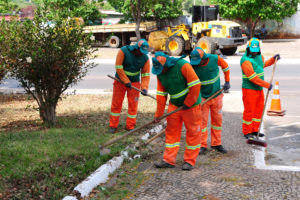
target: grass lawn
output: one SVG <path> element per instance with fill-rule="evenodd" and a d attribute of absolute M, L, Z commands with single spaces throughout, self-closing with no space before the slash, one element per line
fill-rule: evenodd
<path fill-rule="evenodd" d="M 126 146 L 134 141 L 134 137 L 129 138 L 111 146 L 111 154 L 99 157 L 99 152 L 98 145 L 108 140 L 125 132 L 125 121 L 127 114 L 127 101 L 124 102 L 123 107 L 118 134 L 112 134 L 108 133 L 108 127 L 111 99 L 111 95 L 75 95 L 65 96 L 59 103 L 57 109 L 57 125 L 52 128 L 44 127 L 39 117 L 36 104 L 28 95 L 0 95 L 0 199 L 59 199 L 72 193 L 73 188 L 101 165 L 117 154 Z M 154 100 L 142 96 L 139 103 L 138 126 L 143 124 L 153 119 L 156 104 Z M 114 197 L 117 199 L 126 196 L 131 191 L 118 189 L 120 195 Z M 136 161 L 125 166 L 125 171 L 131 170 L 136 166 L 138 161 Z M 108 198 L 106 192 L 103 197 Z M 144 134 L 142 130 L 138 135 Z M 135 176 L 139 180 L 141 176 Z M 136 185 L 137 181 L 131 182 Z M 101 195 L 97 195 L 100 199 Z"/>

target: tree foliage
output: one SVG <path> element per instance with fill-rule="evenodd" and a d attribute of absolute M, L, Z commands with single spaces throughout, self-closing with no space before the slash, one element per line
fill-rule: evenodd
<path fill-rule="evenodd" d="M 59 13 L 60 16 L 64 18 L 71 17 L 82 17 L 86 25 L 89 21 L 93 21 L 98 20 L 104 16 L 100 13 L 99 8 L 103 5 L 102 0 L 97 1 L 83 0 L 71 0 L 73 1 L 67 0 L 39 0 L 34 2 L 41 6 L 43 5 L 47 5 L 50 10 L 54 12 Z"/>
<path fill-rule="evenodd" d="M 38 105 L 41 119 L 49 125 L 54 125 L 56 121 L 56 106 L 63 92 L 70 86 L 75 84 L 85 76 L 89 68 L 95 66 L 91 63 L 86 65 L 88 57 L 92 53 L 90 49 L 93 37 L 83 32 L 83 27 L 77 25 L 71 20 L 63 18 L 56 13 L 52 13 L 52 25 L 50 25 L 48 16 L 49 12 L 47 5 L 37 10 L 33 21 L 27 20 L 23 22 L 15 21 L 8 23 L 3 21 L 0 25 L 0 62 L 2 65 L 9 66 L 11 76 L 17 79 L 28 94 L 32 95 Z"/>
<path fill-rule="evenodd" d="M 12 2 L 10 1 L 12 0 L 0 0 L 0 13 L 11 14 L 15 14 L 13 13 L 19 10 L 18 5 Z"/>
<path fill-rule="evenodd" d="M 251 38 L 254 33 L 255 28 L 258 22 L 262 20 L 271 20 L 282 21 L 283 18 L 292 16 L 297 11 L 297 7 L 300 2 L 300 0 L 263 0 L 265 1 L 257 0 L 214 0 L 213 2 L 220 5 L 220 14 L 223 18 L 236 19 L 240 20 L 248 24 L 251 28 Z"/>
<path fill-rule="evenodd" d="M 136 33 L 138 38 L 140 38 L 138 29 L 139 31 L 139 26 L 140 22 L 145 21 L 151 19 L 157 19 L 155 20 L 164 19 L 168 19 L 175 18 L 181 15 L 182 15 L 182 0 L 108 0 L 109 3 L 119 12 L 123 13 L 125 20 L 134 21 L 137 25 Z"/>

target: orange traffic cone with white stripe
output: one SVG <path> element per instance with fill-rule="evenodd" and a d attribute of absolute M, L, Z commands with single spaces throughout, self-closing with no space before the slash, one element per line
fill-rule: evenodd
<path fill-rule="evenodd" d="M 270 109 L 267 111 L 267 115 L 272 116 L 284 116 L 285 114 L 285 110 L 282 110 L 281 107 L 280 97 L 279 88 L 279 83 L 277 80 L 275 83 L 274 93 L 273 91 L 273 97 L 271 103 Z"/>

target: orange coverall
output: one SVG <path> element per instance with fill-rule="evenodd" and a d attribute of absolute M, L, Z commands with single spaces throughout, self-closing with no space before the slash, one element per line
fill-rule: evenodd
<path fill-rule="evenodd" d="M 202 121 L 201 142 L 201 147 L 203 147 L 207 148 L 207 143 L 208 133 L 207 126 L 209 113 L 210 111 L 211 119 L 211 146 L 217 146 L 221 145 L 222 119 L 223 94 L 221 94 L 214 98 L 212 99 L 206 103 L 201 106 L 202 116 Z M 224 73 L 225 79 L 226 82 L 230 82 L 230 70 L 228 70 L 228 63 L 218 56 L 218 64 L 222 69 Z M 204 65 L 199 67 L 204 67 L 208 64 Z M 206 99 L 202 98 L 202 102 Z M 208 60 L 207 64 L 210 61 Z"/>
<path fill-rule="evenodd" d="M 186 148 L 184 154 L 184 161 L 194 166 L 198 155 L 200 147 L 201 115 L 201 111 L 200 104 L 191 108 L 184 110 L 179 111 L 167 117 L 166 138 L 165 145 L 166 143 L 163 159 L 166 162 L 175 166 L 177 153 L 179 149 L 180 143 L 181 133 L 182 127 L 182 123 L 184 123 L 186 128 Z M 167 92 L 161 82 L 157 78 L 157 109 L 155 115 L 156 119 L 157 118 L 163 115 L 167 98 Z M 196 102 L 199 95 L 200 91 L 201 84 L 197 84 L 189 88 L 189 92 L 184 101 L 184 104 L 190 107 Z M 181 71 L 188 83 L 198 80 L 198 78 L 190 64 L 187 63 L 182 66 Z M 178 108 L 178 107 L 170 103 L 168 108 L 168 112 L 170 112 Z"/>
<path fill-rule="evenodd" d="M 243 116 L 243 122 L 242 126 L 243 132 L 244 135 L 249 134 L 254 132 L 258 132 L 259 126 L 261 122 L 261 119 L 264 106 L 264 94 L 263 90 L 255 90 L 244 88 L 242 88 L 243 98 L 244 109 Z M 245 61 L 241 66 L 242 69 L 244 73 L 247 77 L 250 77 L 255 73 L 253 69 L 252 65 L 250 61 Z M 269 88 L 270 86 L 271 85 L 267 82 L 263 80 L 257 75 L 249 81 L 257 85 L 261 86 L 265 88 Z M 272 57 L 264 63 L 264 68 L 272 65 L 275 61 L 276 60 Z M 264 61 L 264 57 L 262 56 L 263 61 Z"/>
<path fill-rule="evenodd" d="M 136 122 L 136 117 L 138 108 L 139 92 L 134 89 L 126 88 L 125 84 L 130 82 L 129 78 L 128 78 L 123 69 L 116 69 L 118 75 L 123 82 L 123 83 L 117 82 L 119 81 L 114 81 L 113 88 L 113 95 L 112 99 L 111 112 L 109 126 L 112 128 L 117 128 L 119 123 L 120 113 L 122 109 L 122 104 L 127 91 L 128 107 L 128 113 L 126 123 L 126 129 L 130 130 L 135 128 Z M 150 60 L 148 59 L 141 70 L 141 82 L 133 82 L 131 83 L 134 87 L 148 90 L 148 87 L 150 79 Z M 123 65 L 124 58 L 124 54 L 122 50 L 119 50 L 117 56 L 115 65 L 118 66 Z"/>

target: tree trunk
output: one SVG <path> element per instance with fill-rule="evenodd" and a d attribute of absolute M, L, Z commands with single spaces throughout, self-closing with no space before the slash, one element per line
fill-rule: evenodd
<path fill-rule="evenodd" d="M 260 17 L 258 17 L 253 23 L 253 20 L 251 20 L 251 36 L 250 34 L 251 38 L 255 36 L 255 29 L 257 24 L 260 20 Z"/>
<path fill-rule="evenodd" d="M 136 31 L 137 40 L 140 40 L 141 39 L 141 35 L 139 30 L 140 28 L 140 20 L 137 20 L 136 25 L 136 29 L 135 33 Z"/>
<path fill-rule="evenodd" d="M 40 107 L 40 117 L 43 121 L 45 123 L 49 126 L 54 126 L 56 123 L 56 104 L 49 104 L 47 105 L 45 104 Z"/>
<path fill-rule="evenodd" d="M 137 40 L 141 39 L 141 35 L 139 29 L 140 29 L 141 15 L 141 10 L 140 12 L 141 4 L 141 0 L 137 0 L 137 3 L 135 7 L 133 1 L 134 0 L 131 0 L 131 9 L 133 18 L 136 23 L 136 27 L 135 32 L 136 32 Z"/>

